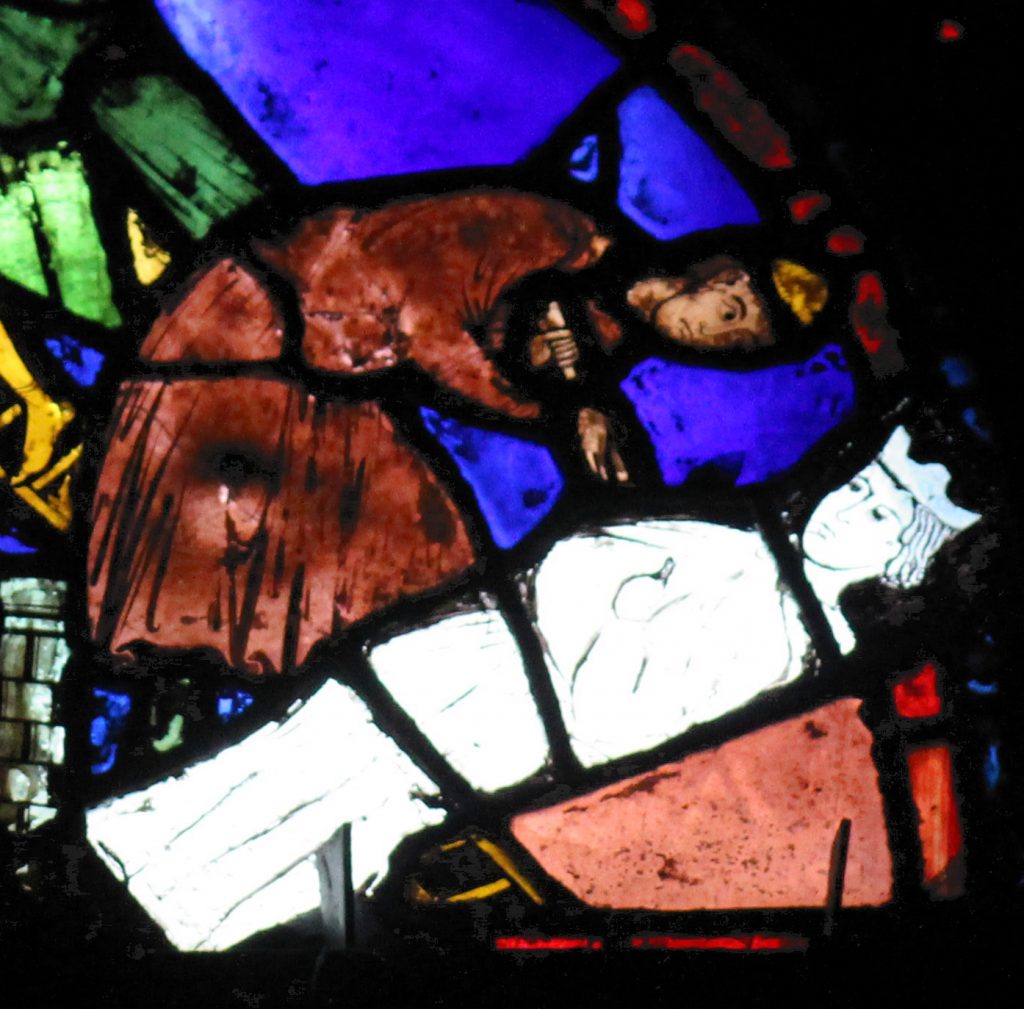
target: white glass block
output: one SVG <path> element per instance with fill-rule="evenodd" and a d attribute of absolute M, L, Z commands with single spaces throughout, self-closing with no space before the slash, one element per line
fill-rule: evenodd
<path fill-rule="evenodd" d="M 87 837 L 115 875 L 126 880 L 130 892 L 179 949 L 221 950 L 300 912 L 320 906 L 317 874 L 309 860 L 345 821 L 353 824 L 353 875 L 357 884 L 386 871 L 389 853 L 403 837 L 443 818 L 412 795 L 431 791 L 431 784 L 402 751 L 373 725 L 368 709 L 352 691 L 330 680 L 286 721 L 265 725 L 242 742 L 188 769 L 185 773 L 98 806 L 87 813 Z M 296 884 L 294 891 L 280 882 L 295 872 L 309 883 Z"/>
<path fill-rule="evenodd" d="M 794 600 L 781 588 L 776 564 L 758 533 L 700 522 L 659 521 L 609 527 L 599 534 L 573 537 L 556 543 L 539 567 L 535 583 L 538 626 L 547 645 L 553 681 L 572 742 L 582 762 L 591 765 L 656 746 L 697 723 L 706 722 L 742 706 L 766 689 L 792 681 L 801 674 L 809 641 Z"/>
<path fill-rule="evenodd" d="M 432 625 L 393 638 L 371 650 L 370 661 L 383 684 L 438 749 L 467 780 L 480 789 L 493 790 L 520 781 L 543 764 L 547 756 L 547 741 L 530 690 L 519 650 L 502 616 L 493 610 L 455 615 Z"/>

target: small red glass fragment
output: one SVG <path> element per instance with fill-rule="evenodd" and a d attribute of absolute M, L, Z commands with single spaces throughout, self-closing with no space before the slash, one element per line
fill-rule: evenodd
<path fill-rule="evenodd" d="M 674 69 L 689 80 L 696 105 L 706 112 L 721 132 L 741 153 L 760 166 L 772 169 L 790 168 L 795 162 L 788 136 L 769 114 L 762 103 L 750 97 L 737 77 L 719 64 L 712 55 L 696 46 L 685 44 L 677 47 L 671 54 L 669 62 Z"/>
<path fill-rule="evenodd" d="M 937 33 L 940 41 L 945 42 L 953 42 L 958 41 L 963 38 L 964 30 L 963 26 L 957 21 L 950 19 L 945 19 L 939 24 Z"/>
<path fill-rule="evenodd" d="M 524 951 L 573 950 L 603 950 L 603 939 L 588 937 L 543 937 L 521 936 L 500 936 L 495 939 L 495 950 Z"/>
<path fill-rule="evenodd" d="M 908 751 L 907 760 L 912 796 L 918 813 L 923 869 L 923 887 L 935 899 L 950 899 L 963 895 L 965 870 L 962 849 L 962 836 L 958 806 L 954 789 L 951 754 L 947 744 L 935 744 Z"/>
<path fill-rule="evenodd" d="M 852 821 L 843 906 L 883 905 L 891 897 L 892 865 L 878 776 L 871 754 L 872 736 L 858 716 L 859 700 L 847 698 L 740 737 L 724 744 L 556 805 L 520 815 L 512 820 L 512 832 L 547 872 L 586 903 L 598 907 L 664 910 L 732 909 L 778 907 L 824 907 L 827 898 L 832 847 L 838 824 L 845 817 Z"/>
<path fill-rule="evenodd" d="M 613 28 L 623 34 L 632 37 L 638 37 L 646 34 L 654 29 L 654 18 L 650 0 L 615 0 L 614 7 L 609 13 L 609 20 Z"/>
<path fill-rule="evenodd" d="M 850 308 L 851 325 L 864 350 L 868 353 L 871 368 L 876 377 L 886 377 L 902 369 L 904 362 L 898 345 L 899 335 L 887 320 L 887 298 L 879 275 L 874 272 L 865 272 L 858 275 L 855 281 L 854 298 Z"/>
<path fill-rule="evenodd" d="M 819 192 L 803 192 L 789 199 L 788 205 L 792 219 L 795 223 L 804 223 L 814 218 L 827 209 L 831 201 L 827 195 Z"/>
<path fill-rule="evenodd" d="M 809 943 L 806 937 L 790 935 L 767 935 L 756 933 L 742 935 L 709 937 L 704 936 L 652 935 L 639 935 L 631 938 L 630 947 L 636 949 L 754 951 L 765 952 L 806 950 Z"/>
<path fill-rule="evenodd" d="M 937 716 L 941 710 L 941 700 L 937 688 L 937 668 L 933 662 L 928 662 L 918 671 L 907 676 L 893 687 L 893 694 L 896 710 L 903 718 L 925 718 Z"/>
<path fill-rule="evenodd" d="M 864 246 L 864 235 L 853 227 L 843 226 L 829 233 L 826 244 L 829 252 L 841 256 L 847 256 L 862 253 Z"/>

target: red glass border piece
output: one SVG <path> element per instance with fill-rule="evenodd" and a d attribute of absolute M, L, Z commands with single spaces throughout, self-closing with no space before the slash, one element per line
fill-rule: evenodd
<path fill-rule="evenodd" d="M 807 222 L 817 216 L 829 207 L 831 200 L 826 194 L 814 191 L 798 193 L 788 201 L 788 205 L 791 217 L 794 222 L 799 224 Z"/>
<path fill-rule="evenodd" d="M 908 675 L 893 686 L 893 699 L 898 714 L 905 718 L 930 718 L 941 713 L 942 701 L 937 688 L 938 675 L 937 668 L 933 662 L 929 661 L 918 671 Z"/>
<path fill-rule="evenodd" d="M 962 39 L 964 34 L 964 29 L 963 25 L 952 19 L 945 19 L 938 25 L 937 34 L 939 41 L 946 43 L 958 41 Z"/>
<path fill-rule="evenodd" d="M 922 856 L 923 886 L 935 899 L 951 899 L 962 895 L 964 891 L 963 841 L 958 804 L 955 793 L 950 748 L 944 742 L 915 748 L 907 753 L 907 761 L 911 790 L 919 821 L 918 827 Z"/>
<path fill-rule="evenodd" d="M 762 168 L 781 169 L 792 167 L 795 163 L 788 136 L 779 124 L 772 118 L 763 104 L 747 95 L 746 90 L 737 77 L 724 67 L 708 52 L 692 44 L 683 44 L 674 49 L 669 58 L 670 66 L 689 80 L 696 105 L 707 113 L 721 133 L 743 154 Z"/>
<path fill-rule="evenodd" d="M 599 938 L 589 937 L 556 936 L 548 937 L 522 936 L 500 936 L 495 938 L 494 945 L 495 950 L 504 951 L 533 951 L 602 950 L 604 945 L 603 940 Z"/>
<path fill-rule="evenodd" d="M 826 245 L 829 252 L 835 255 L 842 256 L 856 255 L 862 252 L 864 248 L 865 237 L 860 231 L 849 226 L 842 226 L 831 231 L 827 238 Z"/>
<path fill-rule="evenodd" d="M 808 949 L 809 941 L 806 937 L 793 935 L 769 935 L 755 933 L 726 936 L 685 936 L 668 934 L 654 935 L 638 935 L 631 938 L 629 946 L 634 949 L 737 951 L 776 952 L 783 951 L 802 951 Z"/>

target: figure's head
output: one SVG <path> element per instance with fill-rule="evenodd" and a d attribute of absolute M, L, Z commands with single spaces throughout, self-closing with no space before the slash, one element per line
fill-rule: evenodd
<path fill-rule="evenodd" d="M 650 322 L 659 333 L 674 342 L 698 349 L 751 349 L 774 343 L 765 305 L 753 285 L 749 274 L 739 262 L 727 256 L 717 256 L 693 265 L 684 275 L 644 278 L 634 284 L 627 293 L 627 300 L 636 311 Z"/>
<path fill-rule="evenodd" d="M 826 496 L 811 515 L 802 539 L 810 576 L 816 567 L 841 576 L 846 585 L 865 578 L 879 577 L 889 584 L 908 589 L 920 583 L 931 558 L 946 541 L 979 519 L 979 515 L 956 506 L 945 494 L 950 472 L 938 463 L 920 464 L 909 457 L 910 436 L 904 427 L 897 427 L 878 457 L 846 483 Z"/>

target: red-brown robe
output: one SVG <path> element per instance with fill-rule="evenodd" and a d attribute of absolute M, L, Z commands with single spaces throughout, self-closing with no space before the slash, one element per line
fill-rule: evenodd
<path fill-rule="evenodd" d="M 265 363 L 279 360 L 286 340 L 281 314 L 262 282 L 241 264 L 225 258 L 194 277 L 184 297 L 158 318 L 139 350 L 142 360 L 155 363 L 252 362 L 258 373 L 227 377 L 188 377 L 123 383 L 95 496 L 89 557 L 89 608 L 94 638 L 99 647 L 131 653 L 134 641 L 175 648 L 213 647 L 237 670 L 255 674 L 296 670 L 315 642 L 405 597 L 437 589 L 466 572 L 477 559 L 462 517 L 443 486 L 376 403 L 313 397 L 299 382 L 268 376 Z M 259 243 L 256 255 L 296 287 L 304 321 L 302 355 L 316 371 L 352 375 L 413 361 L 441 385 L 509 417 L 536 417 L 540 406 L 516 397 L 471 333 L 481 327 L 495 345 L 502 338 L 500 296 L 510 284 L 540 269 L 579 270 L 601 254 L 592 220 L 566 206 L 527 193 L 482 190 L 388 205 L 372 212 L 337 208 L 308 219 L 282 244 Z"/>

